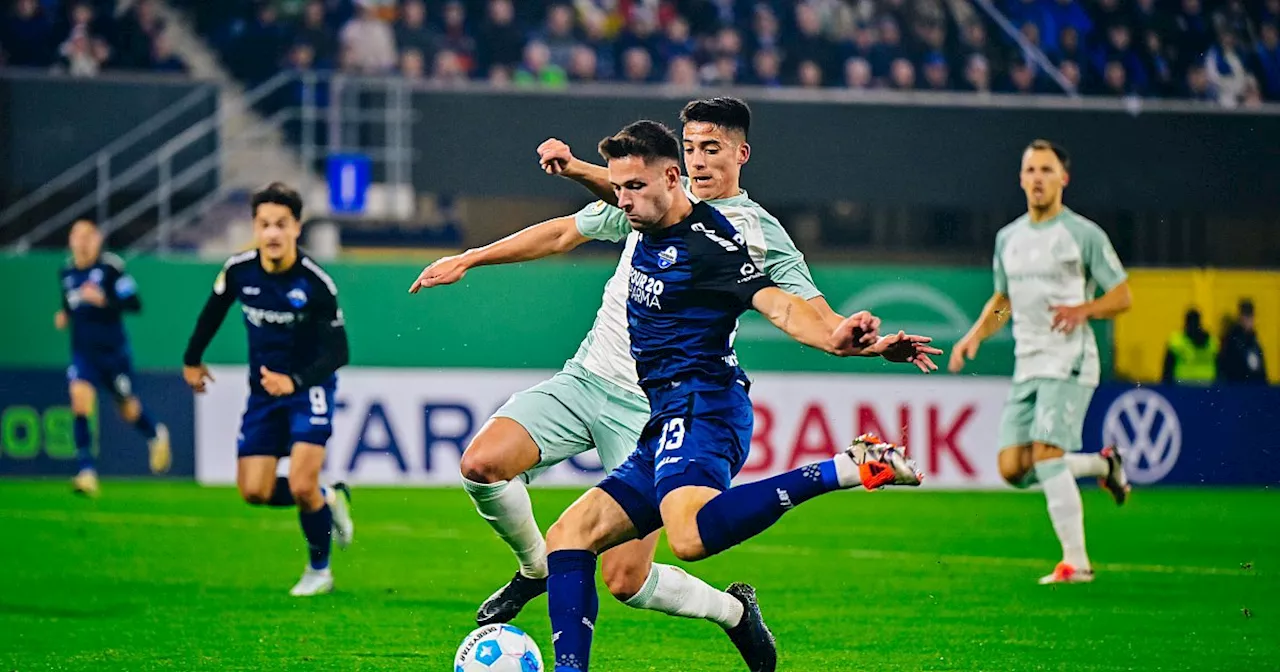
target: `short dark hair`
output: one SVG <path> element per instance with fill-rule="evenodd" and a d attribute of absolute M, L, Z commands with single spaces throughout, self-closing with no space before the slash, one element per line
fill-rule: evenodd
<path fill-rule="evenodd" d="M 693 122 L 704 122 L 713 124 L 729 130 L 737 130 L 742 132 L 744 137 L 748 135 L 751 123 L 751 110 L 745 101 L 734 97 L 723 96 L 691 101 L 682 109 L 680 116 L 682 124 Z"/>
<path fill-rule="evenodd" d="M 1045 150 L 1052 151 L 1061 163 L 1064 171 L 1070 172 L 1070 156 L 1067 150 L 1060 145 L 1051 141 L 1043 139 L 1036 139 L 1029 144 L 1024 151 L 1035 150 Z"/>
<path fill-rule="evenodd" d="M 251 213 L 256 216 L 258 207 L 263 204 L 275 204 L 287 207 L 295 218 L 301 222 L 303 206 L 302 198 L 298 191 L 281 182 L 273 182 L 253 193 L 251 200 Z"/>
<path fill-rule="evenodd" d="M 606 161 L 632 156 L 636 156 L 647 162 L 661 157 L 680 163 L 680 143 L 675 134 L 667 127 L 659 122 L 648 120 L 641 120 L 628 125 L 616 134 L 602 140 L 598 146 L 599 153 Z"/>

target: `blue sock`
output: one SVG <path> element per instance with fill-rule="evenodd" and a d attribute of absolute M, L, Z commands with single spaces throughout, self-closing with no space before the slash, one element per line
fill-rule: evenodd
<path fill-rule="evenodd" d="M 328 568 L 331 545 L 332 511 L 326 502 L 319 510 L 308 513 L 299 509 L 301 526 L 308 545 L 310 566 L 314 570 L 320 570 Z"/>
<path fill-rule="evenodd" d="M 155 423 L 143 407 L 140 411 L 139 417 L 132 425 L 148 440 L 156 438 L 156 430 Z"/>
<path fill-rule="evenodd" d="M 92 435 L 88 416 L 75 415 L 73 422 L 73 433 L 79 470 L 94 469 L 95 465 L 92 453 Z"/>
<path fill-rule="evenodd" d="M 290 507 L 295 505 L 295 500 L 292 494 L 287 477 L 277 477 L 276 482 L 271 497 L 267 502 L 267 506 L 274 507 Z"/>
<path fill-rule="evenodd" d="M 548 554 L 548 604 L 553 635 L 554 672 L 585 672 L 588 667 L 593 631 L 599 607 L 595 584 L 596 554 L 585 550 L 560 550 Z"/>
<path fill-rule="evenodd" d="M 734 487 L 713 498 L 697 513 L 696 520 L 703 545 L 708 555 L 713 555 L 741 543 L 762 532 L 779 520 L 786 511 L 815 497 L 841 488 L 833 461 L 812 464 L 763 480 Z"/>

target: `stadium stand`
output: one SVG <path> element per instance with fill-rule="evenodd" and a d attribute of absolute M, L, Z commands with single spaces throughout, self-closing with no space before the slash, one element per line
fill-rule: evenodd
<path fill-rule="evenodd" d="M 1019 45 L 970 0 L 810 0 L 803 2 L 739 0 L 578 0 L 570 2 L 491 0 L 318 0 L 224 1 L 172 0 L 188 10 L 237 76 L 250 83 L 265 79 L 280 67 L 402 75 L 442 83 L 468 80 L 527 86 L 560 87 L 599 81 L 713 86 L 732 85 L 1061 94 L 1064 89 L 1029 57 L 1026 49 L 1040 49 L 1082 95 L 1133 96 L 1214 101 L 1227 108 L 1280 100 L 1280 0 L 995 0 L 995 6 L 1025 38 Z M 30 40 L 14 42 L 24 54 Z"/>
<path fill-rule="evenodd" d="M 0 15 L 0 64 L 15 67 L 46 68 L 76 76 L 93 76 L 104 70 L 123 70 L 185 73 L 188 67 L 174 53 L 166 36 L 164 22 L 157 14 L 154 0 L 135 0 L 126 8 L 117 6 L 117 0 L 6 0 Z"/>

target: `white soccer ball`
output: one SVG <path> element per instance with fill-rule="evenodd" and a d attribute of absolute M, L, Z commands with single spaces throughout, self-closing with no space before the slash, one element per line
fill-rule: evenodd
<path fill-rule="evenodd" d="M 543 672 L 544 668 L 540 652 L 532 638 L 518 628 L 505 624 L 491 624 L 476 629 L 465 638 L 455 656 L 455 672 Z"/>

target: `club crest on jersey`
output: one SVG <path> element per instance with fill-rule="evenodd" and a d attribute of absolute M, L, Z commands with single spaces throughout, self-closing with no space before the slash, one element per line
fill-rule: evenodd
<path fill-rule="evenodd" d="M 101 285 L 103 280 L 104 274 L 101 268 L 93 268 L 89 274 L 89 283 Z"/>
<path fill-rule="evenodd" d="M 304 290 L 300 288 L 294 288 L 287 293 L 286 297 L 290 303 L 295 309 L 299 309 L 306 305 L 308 298 Z"/>
<path fill-rule="evenodd" d="M 677 262 L 678 258 L 678 250 L 673 246 L 665 249 L 658 254 L 659 261 L 658 262 L 660 268 L 665 269 L 669 268 Z"/>

